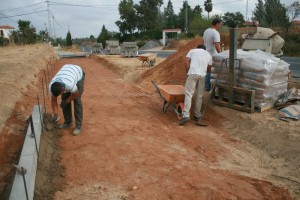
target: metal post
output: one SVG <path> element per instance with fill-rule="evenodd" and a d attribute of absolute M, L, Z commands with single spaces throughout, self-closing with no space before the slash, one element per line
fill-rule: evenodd
<path fill-rule="evenodd" d="M 47 89 L 47 79 L 46 70 L 44 70 L 45 81 L 46 91 Z M 47 98 L 49 101 L 49 96 L 47 91 Z"/>
<path fill-rule="evenodd" d="M 43 77 L 42 79 L 42 87 L 43 97 L 44 109 L 44 113 L 46 113 L 46 109 L 45 100 L 44 88 Z"/>
<path fill-rule="evenodd" d="M 230 41 L 229 58 L 229 84 L 228 82 L 229 88 L 229 103 L 233 104 L 234 102 L 233 87 L 237 86 L 236 85 L 236 79 L 234 71 L 235 67 L 235 61 L 237 57 L 237 41 L 236 37 L 237 33 L 235 32 L 237 32 L 235 28 L 231 28 L 230 31 Z"/>
<path fill-rule="evenodd" d="M 39 153 L 37 144 L 35 130 L 34 129 L 32 115 L 30 117 L 31 133 L 31 137 L 34 138 L 35 142 L 36 149 L 37 153 L 37 158 L 39 158 Z"/>
<path fill-rule="evenodd" d="M 41 112 L 39 100 L 39 96 L 37 94 L 38 106 L 39 112 L 41 124 L 42 130 L 43 132 L 43 126 L 44 128 L 43 124 Z"/>
<path fill-rule="evenodd" d="M 29 200 L 28 192 L 25 178 L 25 174 L 27 173 L 27 169 L 21 166 L 20 166 L 13 164 L 13 167 L 15 167 L 17 172 L 21 174 L 23 178 L 24 187 L 25 189 L 26 199 Z"/>
<path fill-rule="evenodd" d="M 21 170 L 23 171 L 21 171 L 23 179 L 26 196 L 26 199 L 29 200 L 29 198 L 27 188 L 25 177 L 25 173 L 26 173 L 23 167 L 21 167 Z"/>

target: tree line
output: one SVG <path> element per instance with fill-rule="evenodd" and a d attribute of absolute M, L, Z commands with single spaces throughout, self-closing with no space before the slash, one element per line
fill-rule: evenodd
<path fill-rule="evenodd" d="M 242 13 L 238 12 L 233 13 L 227 12 L 221 15 L 209 16 L 214 9 L 212 0 L 205 0 L 202 8 L 199 4 L 192 8 L 187 1 L 183 1 L 182 6 L 177 14 L 175 13 L 172 1 L 169 0 L 166 6 L 161 9 L 164 0 L 141 0 L 136 4 L 131 0 L 121 0 L 118 7 L 120 18 L 115 23 L 119 29 L 118 33 L 108 31 L 103 24 L 101 31 L 96 40 L 104 45 L 107 39 L 115 38 L 121 40 L 151 39 L 160 39 L 162 30 L 169 29 L 178 28 L 182 30 L 184 37 L 192 37 L 196 35 L 202 35 L 206 28 L 210 27 L 211 18 L 217 17 L 223 19 L 223 25 L 234 28 L 243 26 L 245 19 Z M 285 28 L 287 32 L 293 20 L 300 16 L 300 8 L 299 1 L 296 1 L 290 5 L 285 5 L 278 0 L 257 0 L 251 21 L 259 21 L 259 26 L 272 28 L 275 27 Z M 19 30 L 12 32 L 13 41 L 17 44 L 32 44 L 38 41 L 47 41 L 47 39 L 53 40 L 53 38 L 49 38 L 48 32 L 45 29 L 37 33 L 35 28 L 30 21 L 22 20 L 18 20 L 18 24 Z M 65 45 L 72 45 L 72 38 L 69 30 L 65 39 L 57 38 L 55 42 L 64 42 Z M 95 39 L 91 34 L 90 39 Z M 3 38 L 0 38 L 0 45 Z"/>

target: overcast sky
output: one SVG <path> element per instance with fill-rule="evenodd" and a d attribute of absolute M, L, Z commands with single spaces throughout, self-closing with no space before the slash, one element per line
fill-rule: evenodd
<path fill-rule="evenodd" d="M 49 4 L 51 27 L 51 33 L 57 37 L 65 38 L 69 28 L 73 38 L 89 37 L 91 35 L 98 36 L 101 31 L 102 26 L 104 25 L 108 31 L 119 31 L 115 23 L 119 18 L 118 5 L 121 0 L 53 0 L 55 1 L 49 0 Z M 37 33 L 41 30 L 49 29 L 49 20 L 46 1 L 36 0 L 0 0 L 0 25 L 9 25 L 13 27 L 17 30 L 18 26 L 17 22 L 19 19 L 24 20 L 29 20 L 33 26 L 37 29 Z M 251 18 L 257 0 L 212 0 L 213 4 L 213 10 L 210 15 L 219 14 L 223 14 L 226 12 L 240 12 L 246 17 Z M 184 0 L 171 0 L 176 14 L 178 14 L 179 10 L 182 6 Z M 188 4 L 193 8 L 197 5 L 200 5 L 204 11 L 204 0 L 188 0 Z M 297 0 L 281 0 L 281 3 L 288 5 Z M 164 0 L 161 10 L 167 6 L 168 0 Z M 138 4 L 140 0 L 134 0 L 134 3 Z M 207 16 L 206 11 L 203 15 Z"/>

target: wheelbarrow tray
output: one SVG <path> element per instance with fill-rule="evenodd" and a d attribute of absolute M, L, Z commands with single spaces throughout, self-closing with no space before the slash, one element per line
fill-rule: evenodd
<path fill-rule="evenodd" d="M 182 119 L 182 114 L 184 107 L 184 101 L 185 95 L 184 86 L 180 85 L 157 85 L 152 79 L 151 83 L 152 82 L 159 94 L 163 101 L 162 111 L 165 113 L 168 109 L 170 105 L 174 110 L 179 120 Z"/>
<path fill-rule="evenodd" d="M 184 102 L 185 95 L 184 92 L 184 86 L 180 85 L 157 85 L 159 89 L 161 94 L 165 99 L 167 101 L 170 103 L 173 103 Z"/>

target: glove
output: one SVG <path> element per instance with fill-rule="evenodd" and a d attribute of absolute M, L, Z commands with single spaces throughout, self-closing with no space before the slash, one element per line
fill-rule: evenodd
<path fill-rule="evenodd" d="M 52 122 L 55 123 L 59 120 L 59 118 L 57 114 L 54 114 Z"/>
<path fill-rule="evenodd" d="M 61 101 L 60 107 L 63 109 L 67 106 L 68 103 L 65 101 Z"/>

